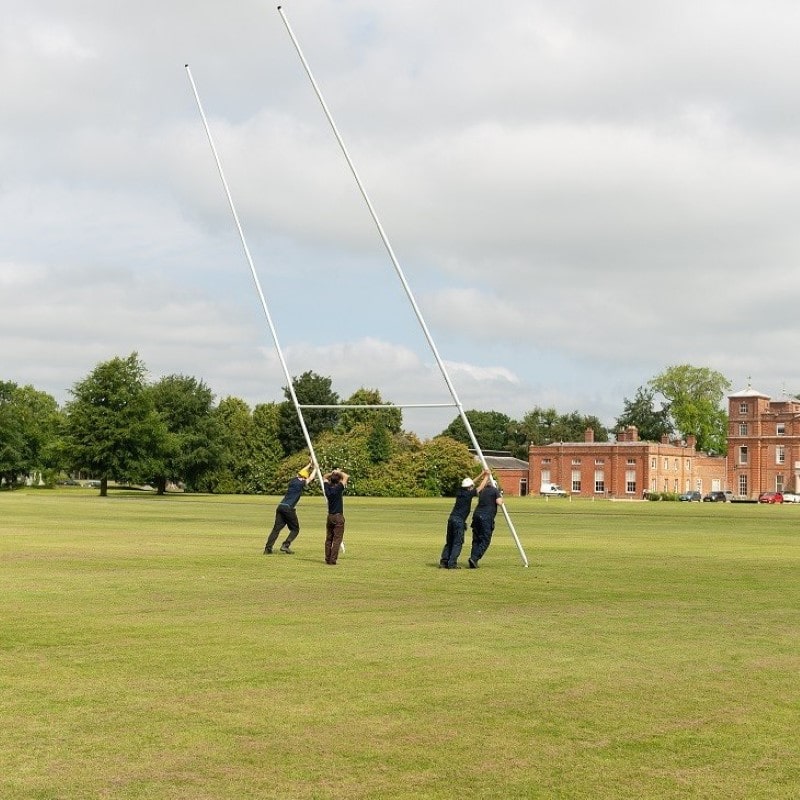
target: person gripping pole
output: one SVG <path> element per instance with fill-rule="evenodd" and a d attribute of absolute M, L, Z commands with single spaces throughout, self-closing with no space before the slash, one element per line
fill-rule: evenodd
<path fill-rule="evenodd" d="M 279 551 L 284 554 L 294 554 L 290 546 L 300 532 L 300 525 L 296 509 L 303 492 L 314 479 L 316 472 L 313 467 L 313 461 L 309 461 L 307 465 L 297 472 L 296 476 L 289 482 L 286 494 L 276 508 L 274 525 L 267 539 L 264 550 L 264 554 L 272 554 L 274 545 L 282 529 L 288 526 L 289 532 Z"/>

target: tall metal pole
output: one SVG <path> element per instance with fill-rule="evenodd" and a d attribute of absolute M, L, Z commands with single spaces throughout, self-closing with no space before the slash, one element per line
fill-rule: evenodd
<path fill-rule="evenodd" d="M 281 347 L 273 321 L 251 255 L 222 166 L 200 98 L 195 82 L 188 64 L 185 67 L 206 133 L 243 248 L 263 311 L 266 318 L 287 383 L 289 393 L 296 410 L 303 434 L 316 472 L 321 485 L 322 476 L 313 446 Z"/>
<path fill-rule="evenodd" d="M 450 377 L 420 310 L 407 280 L 371 201 L 352 160 L 296 37 L 282 7 L 278 5 L 277 9 L 333 132 L 367 207 L 389 257 L 400 280 L 420 326 L 467 431 L 476 453 L 484 469 L 488 470 L 488 465 Z M 525 567 L 528 567 L 528 560 L 504 503 L 501 508 Z M 491 475 L 491 483 L 496 486 L 495 478 Z"/>

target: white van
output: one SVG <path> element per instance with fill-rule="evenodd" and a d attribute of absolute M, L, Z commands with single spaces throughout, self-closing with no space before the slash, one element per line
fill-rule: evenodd
<path fill-rule="evenodd" d="M 566 497 L 567 493 L 560 485 L 553 483 L 542 483 L 540 486 L 540 495 L 549 496 Z"/>

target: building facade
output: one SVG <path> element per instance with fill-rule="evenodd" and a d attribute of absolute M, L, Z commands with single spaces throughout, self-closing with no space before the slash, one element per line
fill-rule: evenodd
<path fill-rule="evenodd" d="M 499 487 L 505 496 L 526 496 L 529 492 L 529 465 L 526 461 L 513 457 L 511 453 L 507 451 L 488 450 L 483 452 L 487 465 L 491 470 Z"/>
<path fill-rule="evenodd" d="M 632 426 L 618 434 L 615 442 L 594 442 L 592 429 L 586 429 L 584 442 L 564 442 L 529 447 L 529 484 L 532 495 L 538 493 L 541 483 L 558 483 L 571 495 L 590 498 L 639 499 L 649 492 L 682 493 L 688 491 L 699 491 L 703 494 L 726 489 L 727 458 L 706 455 L 697 451 L 693 436 L 682 442 L 664 440 L 657 442 L 639 441 L 637 429 Z"/>
<path fill-rule="evenodd" d="M 763 491 L 800 490 L 800 399 L 792 398 L 775 401 L 769 396 L 749 388 L 729 396 L 728 417 L 728 483 L 737 497 L 755 499 Z"/>

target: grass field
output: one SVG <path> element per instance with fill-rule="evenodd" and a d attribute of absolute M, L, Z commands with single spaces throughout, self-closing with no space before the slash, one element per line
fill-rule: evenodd
<path fill-rule="evenodd" d="M 800 797 L 800 506 L 589 502 L 510 498 L 509 509 L 531 564 L 525 569 L 501 516 L 493 544 L 478 570 L 437 570 L 450 500 L 346 500 L 346 550 L 335 567 L 323 564 L 324 512 L 321 498 L 306 497 L 299 508 L 303 528 L 293 556 L 261 554 L 275 498 L 111 494 L 74 490 L 0 493 L 0 796 L 5 800 L 96 798 L 164 800 L 414 798 L 701 798 L 753 800 Z"/>

